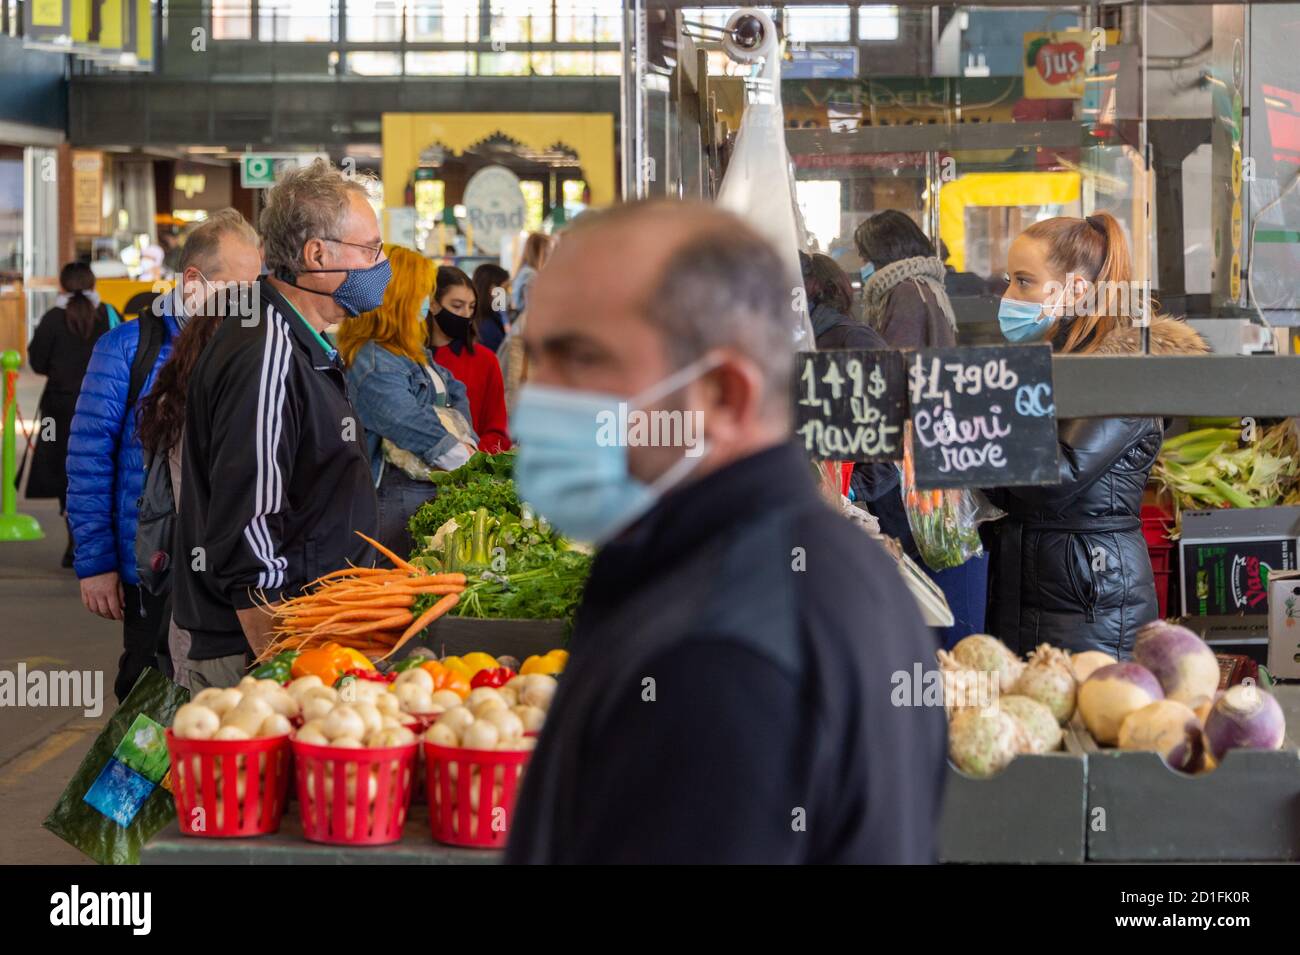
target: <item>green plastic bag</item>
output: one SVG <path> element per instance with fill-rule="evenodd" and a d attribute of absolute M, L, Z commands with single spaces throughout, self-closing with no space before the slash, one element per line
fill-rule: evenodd
<path fill-rule="evenodd" d="M 170 768 L 163 731 L 171 725 L 176 710 L 189 700 L 190 693 L 154 669 L 146 667 L 129 694 L 94 743 L 42 826 L 101 864 L 138 864 L 140 848 L 176 816 L 173 794 L 165 787 Z"/>

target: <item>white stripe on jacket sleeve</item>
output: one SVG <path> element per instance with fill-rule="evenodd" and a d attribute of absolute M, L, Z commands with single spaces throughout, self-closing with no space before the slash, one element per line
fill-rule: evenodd
<path fill-rule="evenodd" d="M 243 533 L 253 554 L 263 566 L 258 576 L 258 588 L 275 589 L 283 586 L 287 560 L 277 553 L 267 525 L 267 516 L 278 512 L 282 505 L 283 476 L 275 452 L 282 430 L 286 391 L 285 384 L 291 354 L 290 333 L 284 319 L 268 304 L 264 326 L 266 330 L 262 367 L 258 385 L 258 397 L 254 436 L 256 453 L 256 472 L 254 484 L 254 512 Z"/>

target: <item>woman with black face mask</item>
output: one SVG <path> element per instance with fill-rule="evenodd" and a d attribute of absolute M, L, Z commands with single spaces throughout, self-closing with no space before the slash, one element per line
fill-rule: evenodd
<path fill-rule="evenodd" d="M 502 373 L 495 354 L 488 348 L 476 343 L 474 320 L 477 298 L 472 280 L 461 270 L 451 266 L 439 266 L 428 319 L 429 342 L 436 363 L 449 370 L 467 388 L 474 430 L 479 436 L 479 449 L 490 454 L 511 449 Z"/>

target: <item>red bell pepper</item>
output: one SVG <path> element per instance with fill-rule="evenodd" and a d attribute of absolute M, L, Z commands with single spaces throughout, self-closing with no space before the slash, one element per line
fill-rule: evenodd
<path fill-rule="evenodd" d="M 471 688 L 485 687 L 498 688 L 502 687 L 517 674 L 514 670 L 508 667 L 498 667 L 480 670 L 471 680 Z"/>

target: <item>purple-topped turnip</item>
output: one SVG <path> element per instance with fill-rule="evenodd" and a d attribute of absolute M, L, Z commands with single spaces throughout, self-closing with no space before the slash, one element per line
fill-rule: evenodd
<path fill-rule="evenodd" d="M 1122 722 L 1118 737 L 1118 748 L 1125 750 L 1149 751 L 1159 753 L 1169 767 L 1182 772 L 1195 773 L 1203 767 L 1204 743 L 1201 724 L 1193 710 L 1184 703 L 1172 700 L 1159 700 L 1130 713 Z"/>
<path fill-rule="evenodd" d="M 1252 749 L 1273 750 L 1281 747 L 1285 734 L 1285 721 L 1281 708 L 1274 697 L 1253 684 L 1244 684 L 1231 687 L 1215 702 L 1205 722 L 1205 735 L 1208 746 L 1216 761 L 1222 761 L 1224 754 L 1231 749 Z"/>
<path fill-rule="evenodd" d="M 1078 696 L 1078 709 L 1089 731 L 1100 745 L 1115 746 L 1123 719 L 1134 711 L 1163 698 L 1163 691 L 1155 676 L 1142 666 L 1132 662 L 1110 664 L 1097 670 L 1081 685 Z"/>
<path fill-rule="evenodd" d="M 1118 662 L 1115 657 L 1101 651 L 1084 651 L 1070 655 L 1071 668 L 1076 679 L 1080 684 L 1087 680 L 1097 669 Z"/>
<path fill-rule="evenodd" d="M 1200 697 L 1213 695 L 1219 684 L 1220 670 L 1215 654 L 1203 640 L 1190 630 L 1161 620 L 1146 625 L 1138 631 L 1133 649 L 1133 660 L 1148 669 L 1159 681 L 1166 698 L 1190 704 Z"/>

